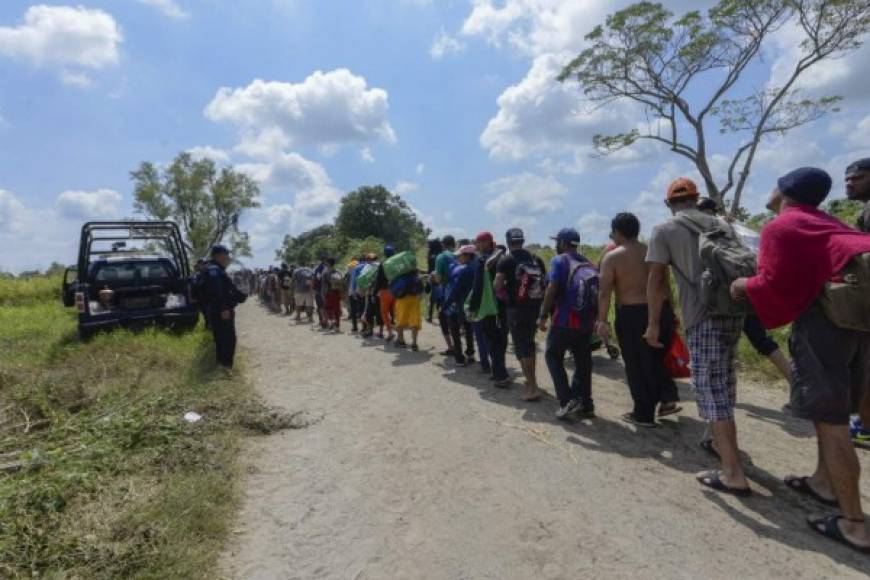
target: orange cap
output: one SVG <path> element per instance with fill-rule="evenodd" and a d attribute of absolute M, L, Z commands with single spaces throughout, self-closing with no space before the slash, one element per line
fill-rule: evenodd
<path fill-rule="evenodd" d="M 667 193 L 667 201 L 687 197 L 699 197 L 697 186 L 692 180 L 684 177 L 680 177 L 673 181 L 668 188 Z"/>

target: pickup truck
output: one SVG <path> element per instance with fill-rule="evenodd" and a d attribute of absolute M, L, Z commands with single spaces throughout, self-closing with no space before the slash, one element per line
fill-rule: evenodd
<path fill-rule="evenodd" d="M 192 294 L 190 266 L 178 226 L 173 222 L 89 222 L 82 227 L 77 267 L 69 268 L 64 276 L 62 293 L 65 305 L 77 308 L 79 337 L 88 339 L 94 332 L 119 326 L 134 327 L 154 323 L 182 330 L 192 329 L 198 322 L 198 309 Z"/>

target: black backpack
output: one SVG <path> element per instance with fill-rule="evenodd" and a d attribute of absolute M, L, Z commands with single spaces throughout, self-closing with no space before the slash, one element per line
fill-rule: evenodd
<path fill-rule="evenodd" d="M 539 261 L 534 256 L 531 260 L 517 261 L 516 267 L 514 272 L 516 288 L 515 302 L 520 305 L 537 302 L 543 300 L 546 288 L 544 272 Z"/>

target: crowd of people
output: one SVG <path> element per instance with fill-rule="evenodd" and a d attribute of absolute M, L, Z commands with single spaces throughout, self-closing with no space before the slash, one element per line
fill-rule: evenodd
<path fill-rule="evenodd" d="M 641 224 L 635 215 L 622 212 L 612 219 L 612 242 L 598 265 L 581 253 L 579 232 L 565 227 L 554 236 L 557 255 L 548 263 L 525 248 L 526 238 L 522 229 L 510 228 L 500 244 L 490 232 L 480 232 L 473 241 L 446 236 L 429 242 L 427 265 L 420 268 L 387 245 L 381 255 L 361 255 L 340 272 L 333 257 L 312 266 L 281 267 L 250 274 L 249 287 L 269 309 L 320 325 L 326 331 L 340 332 L 345 301 L 352 333 L 416 351 L 424 316 L 439 327 L 446 348 L 440 353 L 460 367 L 478 366 L 497 388 L 509 388 L 513 381 L 506 364 L 509 341 L 523 376 L 522 400 L 539 401 L 537 337 L 545 331 L 544 360 L 558 399 L 556 419 L 595 418 L 592 351 L 597 339 L 619 341 L 633 406 L 622 418 L 640 428 L 656 428 L 660 418 L 682 412 L 678 390 L 666 359 L 682 327 L 690 357 L 691 381 L 699 415 L 709 427 L 701 446 L 719 461 L 719 468 L 697 474 L 698 483 L 717 491 L 744 497 L 753 493 L 743 468 L 735 419 L 737 392 L 736 354 L 741 333 L 780 370 L 791 386 L 788 412 L 813 423 L 818 439 L 818 464 L 813 475 L 786 477 L 786 487 L 840 513 L 807 519 L 813 530 L 857 550 L 870 553 L 870 537 L 861 506 L 859 464 L 854 444 L 870 440 L 870 367 L 870 159 L 860 160 L 847 167 L 845 181 L 848 198 L 866 202 L 855 229 L 819 209 L 833 187 L 830 175 L 818 168 L 799 168 L 779 178 L 767 206 L 776 215 L 763 229 L 757 253 L 743 243 L 734 225 L 720 216 L 715 201 L 701 197 L 694 182 L 682 177 L 670 184 L 664 200 L 674 217 L 654 226 L 646 244 L 640 238 Z M 767 330 L 791 324 L 790 362 Z M 575 365 L 570 378 L 564 360 L 569 352 Z"/>

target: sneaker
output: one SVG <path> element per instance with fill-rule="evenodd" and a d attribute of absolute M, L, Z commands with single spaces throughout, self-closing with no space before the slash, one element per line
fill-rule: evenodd
<path fill-rule="evenodd" d="M 494 386 L 498 388 L 509 388 L 512 383 L 513 382 L 511 378 L 507 378 L 499 380 L 495 380 L 493 376 L 494 384 Z"/>
<path fill-rule="evenodd" d="M 850 436 L 853 443 L 863 445 L 870 445 L 870 430 L 866 429 L 858 416 L 850 418 L 849 428 Z"/>
<path fill-rule="evenodd" d="M 449 349 L 442 351 L 439 354 L 442 356 L 453 356 L 453 350 Z"/>
<path fill-rule="evenodd" d="M 584 419 L 592 419 L 596 417 L 594 405 L 590 404 L 581 404 L 579 409 L 574 413 L 577 418 Z"/>
<path fill-rule="evenodd" d="M 577 411 L 581 408 L 581 404 L 579 400 L 573 399 L 565 405 L 557 410 L 555 415 L 557 419 L 561 420 L 565 420 L 572 414 Z"/>
<path fill-rule="evenodd" d="M 655 428 L 659 426 L 653 421 L 649 422 L 637 420 L 633 412 L 630 412 L 625 414 L 621 417 L 623 421 L 634 425 L 643 427 L 648 428 Z"/>

